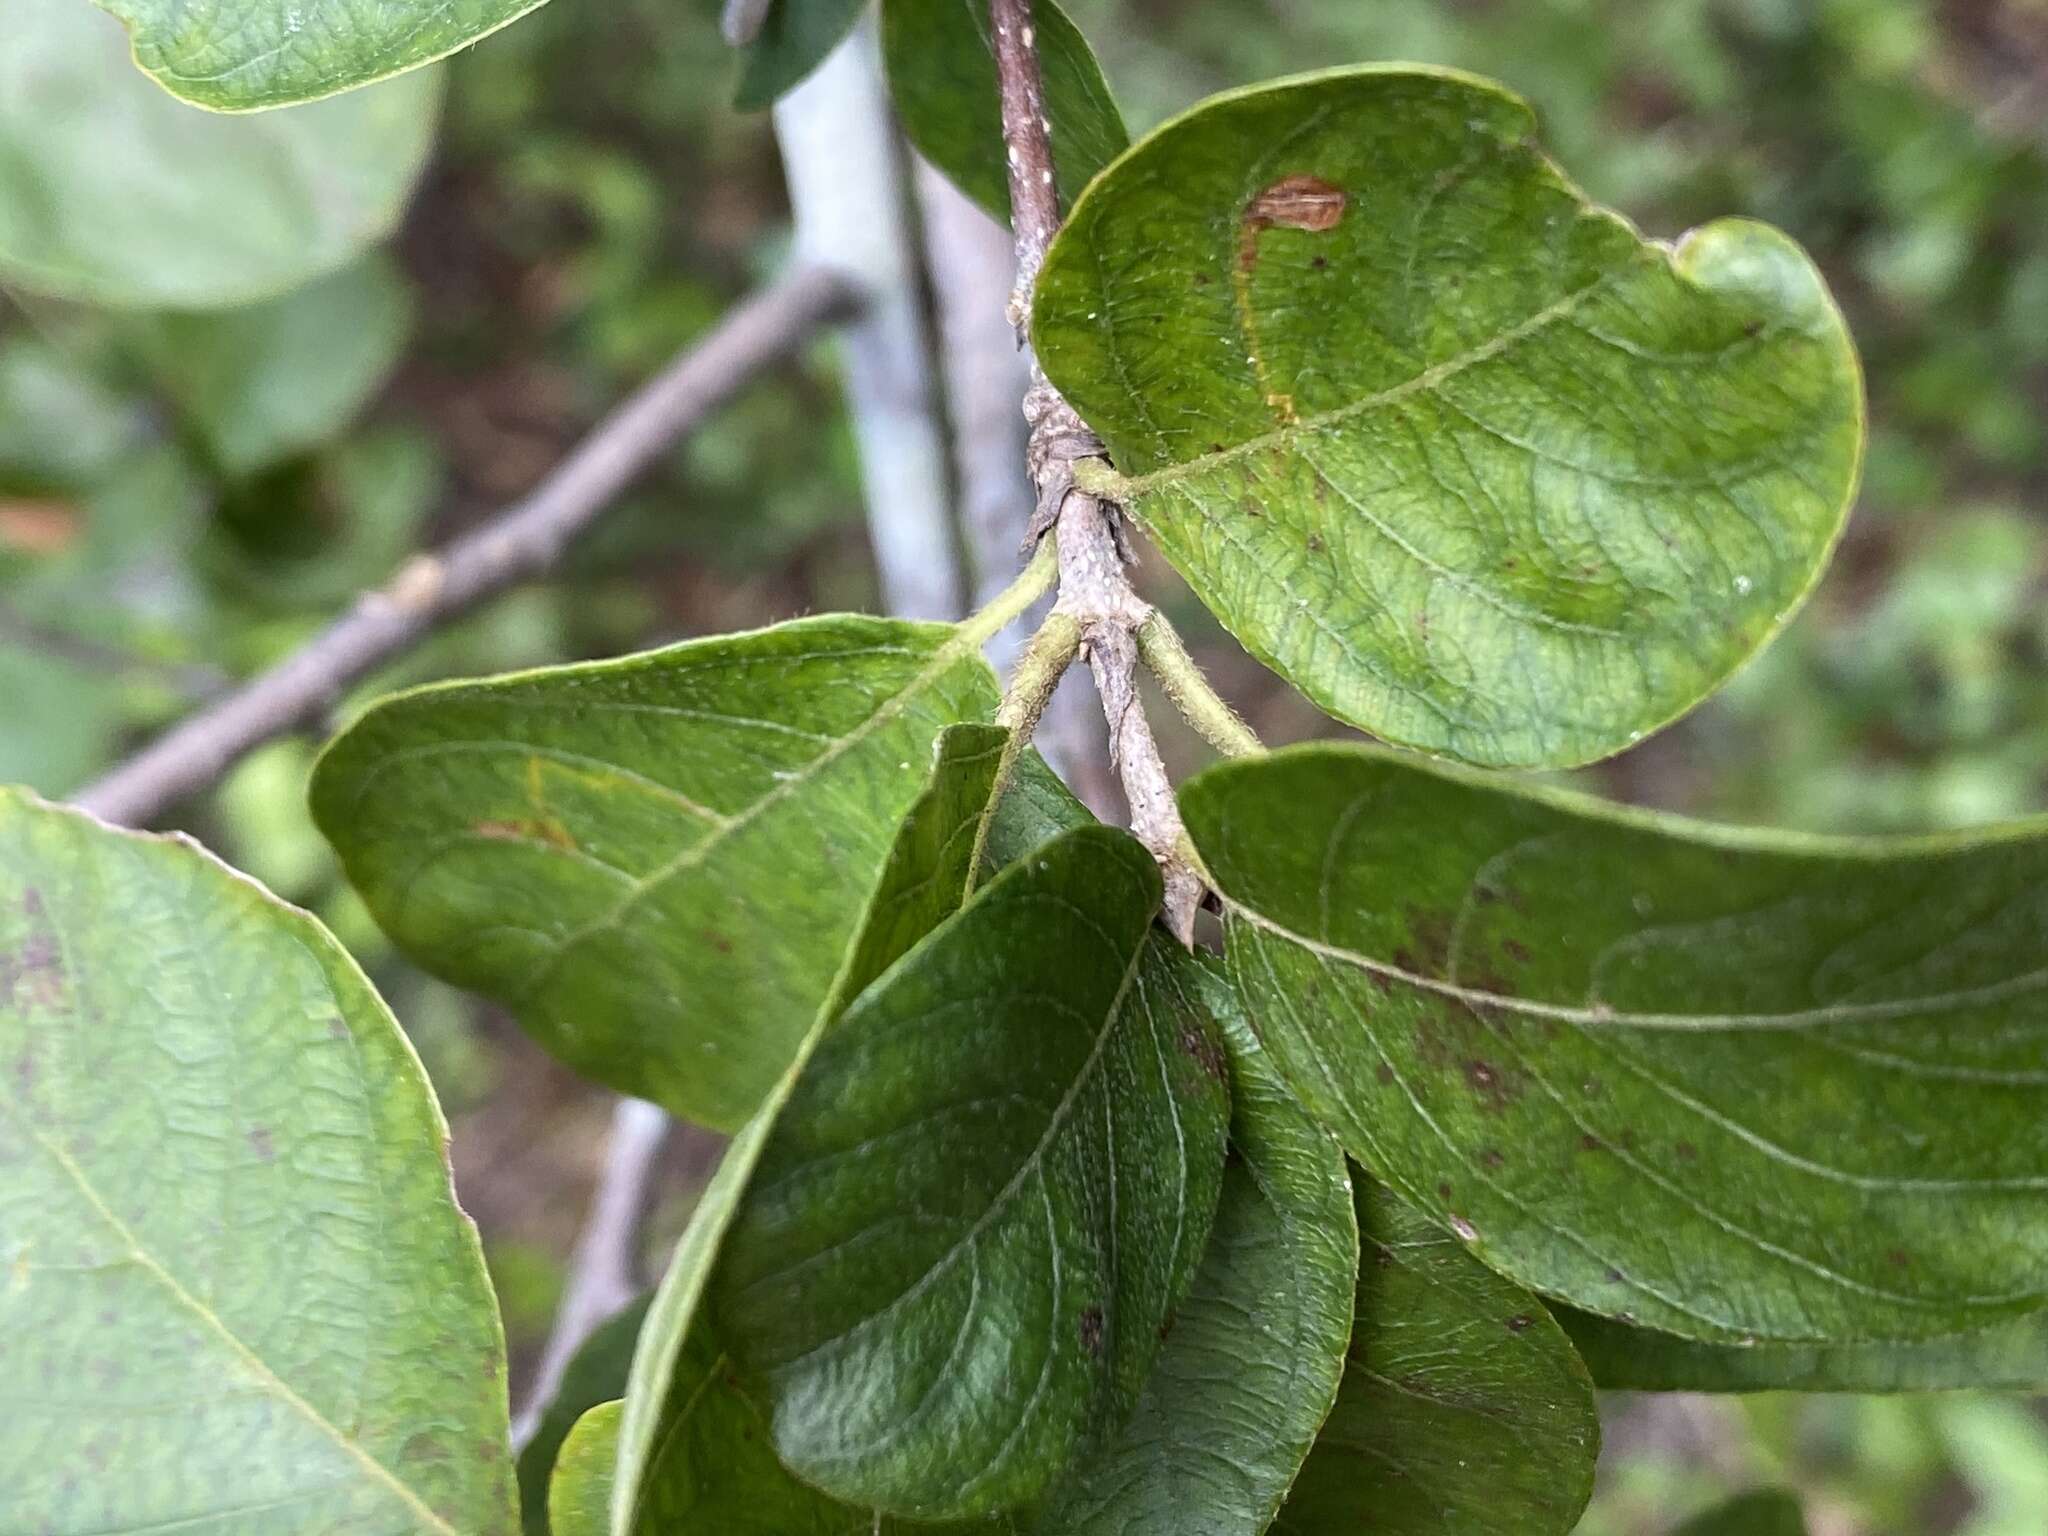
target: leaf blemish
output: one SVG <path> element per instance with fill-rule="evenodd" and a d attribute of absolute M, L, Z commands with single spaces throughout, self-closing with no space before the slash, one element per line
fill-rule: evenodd
<path fill-rule="evenodd" d="M 1079 1337 L 1082 1348 L 1092 1358 L 1100 1358 L 1103 1350 L 1104 1326 L 1104 1316 L 1102 1308 L 1097 1305 L 1091 1305 L 1082 1311 L 1079 1317 Z"/>

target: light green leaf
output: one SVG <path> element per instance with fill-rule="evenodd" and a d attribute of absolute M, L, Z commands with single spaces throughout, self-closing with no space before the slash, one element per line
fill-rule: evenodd
<path fill-rule="evenodd" d="M 277 299 L 216 313 L 159 313 L 139 318 L 132 339 L 159 385 L 229 477 L 245 476 L 324 442 L 348 426 L 398 363 L 410 328 L 410 295 L 394 264 L 375 256 Z"/>
<path fill-rule="evenodd" d="M 741 50 L 741 68 L 734 104 L 743 110 L 764 110 L 809 75 L 849 34 L 864 8 L 865 0 L 771 0 L 760 33 Z"/>
<path fill-rule="evenodd" d="M 438 76 L 429 73 L 339 102 L 258 118 L 230 120 L 174 101 L 133 69 L 119 24 L 77 0 L 0 0 L 0 27 L 9 41 L 0 54 L 0 279 L 34 291 L 115 307 L 210 308 L 275 295 L 340 267 L 393 230 L 430 146 L 441 91 Z M 165 0 L 202 30 L 212 13 L 230 8 L 282 19 L 285 10 L 251 0 L 197 5 Z"/>
<path fill-rule="evenodd" d="M 607 1517 L 613 1490 L 614 1464 L 622 1404 L 615 1401 L 596 1405 L 583 1414 L 571 1429 L 554 1464 L 547 1495 L 547 1525 L 553 1536 L 602 1536 L 607 1527 Z"/>
<path fill-rule="evenodd" d="M 1280 1536 L 1346 1536 L 1364 1529 L 1387 1536 L 1562 1536 L 1573 1528 L 1591 1493 L 1599 1439 L 1598 1410 L 1591 1382 L 1562 1331 L 1534 1296 L 1482 1267 L 1447 1234 L 1368 1179 L 1357 1180 L 1358 1218 L 1362 1236 L 1355 1329 L 1338 1401 L 1274 1530 Z"/>
<path fill-rule="evenodd" d="M 940 733 L 930 780 L 899 826 L 856 935 L 818 1013 L 766 1101 L 728 1147 L 719 1168 L 701 1196 L 664 1276 L 631 1364 L 620 1436 L 618 1494 L 612 1518 L 613 1536 L 636 1536 L 645 1508 L 667 1509 L 693 1496 L 694 1485 L 676 1486 L 659 1449 L 673 1427 L 690 1418 L 694 1378 L 680 1364 L 698 1328 L 698 1310 L 714 1264 L 771 1132 L 823 1033 L 858 994 L 956 910 L 966 897 L 977 823 L 994 787 L 1007 732 L 992 726 L 955 726 Z"/>
<path fill-rule="evenodd" d="M 1672 1536 L 1806 1536 L 1806 1526 L 1801 1505 L 1793 1493 L 1777 1490 L 1759 1490 L 1740 1495 L 1709 1510 L 1680 1526 Z"/>
<path fill-rule="evenodd" d="M 1727 830 L 1415 765 L 1366 750 L 1317 746 L 1217 768 L 1192 781 L 1182 797 L 1189 829 L 1225 897 L 1233 972 L 1282 1074 L 1355 1156 L 1463 1236 L 1487 1264 L 1588 1310 L 1695 1338 L 1818 1342 L 1926 1338 L 1987 1327 L 2048 1303 L 2048 1124 L 2040 1114 L 2048 1057 L 2040 935 L 2048 925 L 2048 824 L 2034 822 L 1959 838 L 1867 843 Z"/>
<path fill-rule="evenodd" d="M 600 1324 L 577 1350 L 525 1447 L 519 1453 L 516 1466 L 524 1536 L 549 1536 L 548 1501 L 554 1471 L 571 1431 L 589 1410 L 619 1398 L 625 1389 L 631 1360 L 653 1296 L 645 1294 Z"/>
<path fill-rule="evenodd" d="M 1036 1500 L 1066 1463 L 1126 1417 L 1159 1346 L 1159 1332 L 1190 1281 L 1215 1208 L 1227 1118 L 1222 1052 L 1184 954 L 1147 944 L 1160 881 L 1151 856 L 1125 834 L 1093 826 L 1062 835 L 1003 872 L 867 991 L 820 1044 L 769 1144 L 713 1286 L 718 1335 L 767 1387 L 778 1453 L 795 1474 L 847 1502 L 921 1519 L 975 1518 Z"/>
<path fill-rule="evenodd" d="M 1613 753 L 1692 707 L 1765 642 L 1809 591 L 1842 524 L 1857 475 L 1863 432 L 1860 378 L 1847 334 L 1817 272 L 1788 238 L 1753 222 L 1715 222 L 1666 247 L 1588 203 L 1536 149 L 1530 109 L 1494 85 L 1449 72 L 1383 66 L 1331 72 L 1221 96 L 1159 130 L 1094 181 L 1053 246 L 1037 288 L 1034 337 L 1047 373 L 1108 444 L 1120 473 L 1101 485 L 1128 503 L 1178 570 L 1246 647 L 1332 715 L 1399 743 L 1492 766 L 1570 765 Z"/>
<path fill-rule="evenodd" d="M 1588 1313 L 1559 1308 L 1557 1315 L 1601 1388 L 1638 1391 L 1864 1393 L 1920 1392 L 1965 1389 L 2038 1392 L 2048 1387 L 2048 1313 L 2037 1312 L 1972 1333 L 1924 1340 L 1829 1345 L 1759 1342 L 1749 1345 L 1708 1343 L 1626 1325 Z"/>
<path fill-rule="evenodd" d="M 173 95 L 217 112 L 238 113 L 308 102 L 376 82 L 444 58 L 537 8 L 544 0 L 381 0 L 367 5 L 348 0 L 300 0 L 288 5 L 269 0 L 95 0 L 127 27 L 133 39 L 133 61 Z"/>
<path fill-rule="evenodd" d="M 551 1050 L 589 1076 L 721 1129 L 741 1125 L 784 1071 L 826 997 L 940 729 L 991 715 L 998 697 L 975 630 L 853 616 L 825 616 L 617 660 L 416 690 L 378 704 L 327 750 L 312 780 L 313 813 L 381 924 L 410 955 L 438 975 L 501 1000 Z"/>
<path fill-rule="evenodd" d="M 337 1532 L 376 1536 L 504 1536 L 515 1528 L 501 1333 L 474 1230 L 454 1204 L 446 1163 L 446 1129 L 415 1056 L 356 965 L 322 928 L 182 839 L 128 835 L 14 792 L 0 792 L 0 1320 L 12 1397 L 0 1425 L 0 1527 L 13 1531 Z"/>
<path fill-rule="evenodd" d="M 1214 1000 L 1229 1043 L 1233 1090 L 1231 1149 L 1209 1244 L 1127 1426 L 1109 1449 L 1058 1490 L 1033 1528 L 1044 1536 L 1256 1536 L 1268 1528 L 1336 1398 L 1352 1327 L 1359 1251 L 1350 1180 L 1341 1151 L 1277 1079 L 1223 979 L 1207 966 L 1196 971 L 1225 996 Z"/>
<path fill-rule="evenodd" d="M 884 0 L 882 16 L 885 64 L 892 96 L 905 131 L 921 154 L 998 219 L 1008 221 L 1010 209 L 1007 162 L 987 0 Z M 1128 130 L 1089 44 L 1055 0 L 1034 0 L 1033 7 L 1059 193 L 1071 205 L 1090 180 L 1129 145 Z"/>

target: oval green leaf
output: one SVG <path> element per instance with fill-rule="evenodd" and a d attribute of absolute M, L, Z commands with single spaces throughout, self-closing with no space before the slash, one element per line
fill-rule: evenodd
<path fill-rule="evenodd" d="M 624 1391 L 638 1338 L 653 1297 L 646 1293 L 604 1321 L 583 1342 L 564 1371 L 556 1391 L 517 1458 L 516 1469 L 524 1536 L 549 1536 L 548 1499 L 556 1466 L 573 1427 L 593 1408 L 619 1398 Z"/>
<path fill-rule="evenodd" d="M 132 68 L 120 26 L 80 0 L 0 0 L 0 24 L 9 42 L 0 52 L 0 279 L 33 291 L 113 307 L 209 309 L 276 295 L 337 268 L 393 231 L 430 148 L 440 94 L 439 76 L 430 73 L 340 101 L 259 118 L 229 119 L 174 101 Z M 282 16 L 280 8 L 250 3 L 249 9 Z M 177 6 L 188 15 L 208 7 Z"/>
<path fill-rule="evenodd" d="M 1970 1389 L 2037 1393 L 2048 1388 L 2048 1313 L 2037 1312 L 1978 1332 L 1925 1340 L 1826 1345 L 1759 1342 L 1747 1346 L 1709 1343 L 1627 1325 L 1576 1310 L 1560 1309 L 1557 1314 L 1601 1388 L 1614 1390 L 1746 1393 L 1780 1391 L 1815 1393 L 1897 1393 Z"/>
<path fill-rule="evenodd" d="M 918 772 L 944 726 L 991 716 L 998 693 L 972 630 L 856 616 L 826 616 L 611 661 L 416 690 L 379 703 L 327 750 L 312 779 L 313 814 L 384 929 L 426 969 L 504 1002 L 546 1046 L 586 1075 L 723 1130 L 743 1124 L 789 1064 L 832 985 L 903 816 L 922 788 Z"/>
<path fill-rule="evenodd" d="M 614 1483 L 614 1465 L 622 1405 L 615 1401 L 595 1405 L 574 1422 L 555 1460 L 547 1492 L 546 1527 L 554 1536 L 604 1536 Z"/>
<path fill-rule="evenodd" d="M 182 839 L 130 835 L 8 790 L 0 798 L 0 1312 L 13 1400 L 0 1425 L 0 1480 L 10 1530 L 360 1532 L 364 1536 L 505 1536 L 516 1528 L 506 1412 L 503 1339 L 474 1230 L 455 1204 L 446 1163 L 446 1128 L 412 1049 L 353 962 L 324 929 Z"/>
<path fill-rule="evenodd" d="M 848 1503 L 921 1519 L 975 1518 L 1035 1501 L 1075 1455 L 1110 1434 L 1133 1406 L 1169 1315 L 1190 1281 L 1217 1202 L 1227 1118 L 1223 1053 L 1181 954 L 1147 942 L 1161 887 L 1153 859 L 1126 834 L 1095 826 L 1064 834 L 1004 871 L 857 1001 L 818 1047 L 769 1143 L 713 1284 L 718 1334 L 767 1389 L 778 1453 L 795 1474 Z"/>
<path fill-rule="evenodd" d="M 743 110 L 764 110 L 815 70 L 851 32 L 867 0 L 770 0 L 759 35 L 742 47 L 740 72 L 734 104 Z"/>
<path fill-rule="evenodd" d="M 2047 983 L 2039 937 L 2048 927 L 2048 822 L 1947 839 L 1862 842 L 1731 831 L 1414 764 L 1359 748 L 1311 747 L 1210 770 L 1184 791 L 1186 822 L 1226 901 L 1233 973 L 1284 1077 L 1362 1162 L 1464 1236 L 1483 1260 L 1525 1284 L 1595 1312 L 1705 1340 L 1872 1341 L 1971 1332 L 2048 1303 Z"/>
<path fill-rule="evenodd" d="M 1196 592 L 1249 650 L 1331 714 L 1394 742 L 1488 766 L 1562 766 L 1609 755 L 1689 709 L 1767 641 L 1815 583 L 1854 493 L 1864 429 L 1860 378 L 1849 338 L 1817 272 L 1788 238 L 1753 222 L 1716 222 L 1667 247 L 1588 203 L 1536 148 L 1531 110 L 1495 85 L 1448 72 L 1389 66 L 1311 76 L 1218 97 L 1146 138 L 1093 183 L 1052 247 L 1037 289 L 1034 338 L 1047 373 L 1107 443 L 1120 472 L 1103 486 L 1128 504 Z"/>
<path fill-rule="evenodd" d="M 348 0 L 149 0 L 94 0 L 119 19 L 132 36 L 133 61 L 176 97 L 220 113 L 240 113 L 309 102 L 376 82 L 446 57 L 537 8 L 545 0 L 381 0 L 369 6 Z"/>
<path fill-rule="evenodd" d="M 1365 1529 L 1383 1536 L 1566 1536 L 1591 1496 L 1599 1439 L 1598 1409 L 1591 1381 L 1560 1328 L 1534 1295 L 1488 1271 L 1446 1233 L 1367 1178 L 1356 1180 L 1361 1235 L 1356 1322 L 1338 1401 L 1274 1529 L 1278 1536 L 1346 1536 Z"/>
<path fill-rule="evenodd" d="M 1010 212 L 1008 169 L 987 0 L 884 0 L 882 17 L 884 57 L 890 90 L 906 133 L 922 155 L 990 213 L 1007 224 Z M 1088 43 L 1055 0 L 1034 0 L 1033 10 L 1059 193 L 1066 204 L 1075 201 L 1090 180 L 1129 145 L 1129 134 L 1104 75 Z"/>
<path fill-rule="evenodd" d="M 1211 1005 L 1224 1022 L 1232 1069 L 1231 1149 L 1209 1243 L 1127 1426 L 1106 1453 L 1091 1460 L 1059 1488 L 1032 1529 L 1044 1536 L 1258 1536 L 1270 1526 L 1336 1398 L 1352 1328 L 1360 1246 L 1350 1181 L 1341 1149 L 1306 1114 L 1274 1073 L 1223 978 L 1204 965 L 1200 973 L 1218 993 Z"/>

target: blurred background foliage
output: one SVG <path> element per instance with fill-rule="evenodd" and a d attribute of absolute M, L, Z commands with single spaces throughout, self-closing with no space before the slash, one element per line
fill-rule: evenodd
<path fill-rule="evenodd" d="M 0 284 L 0 776 L 61 796 L 198 700 L 281 656 L 421 544 L 471 524 L 531 485 L 596 417 L 782 258 L 788 216 L 766 120 L 735 113 L 712 0 L 614 0 L 592 26 L 586 0 L 562 0 L 451 62 L 435 155 L 396 239 L 341 269 L 258 305 L 199 313 L 98 309 Z M 1538 104 L 1554 154 L 1589 191 L 1660 235 L 1733 211 L 1781 224 L 1812 249 L 1846 308 L 1868 369 L 1874 429 L 1861 503 L 1833 568 L 1800 618 L 1720 699 L 1584 780 L 1607 794 L 1720 818 L 1832 831 L 1933 830 L 2030 813 L 2048 797 L 2048 0 L 1069 0 L 1139 128 L 1221 87 L 1292 70 L 1387 57 L 1454 64 L 1502 78 Z M 553 584 L 502 600 L 359 691 L 629 649 L 874 600 L 850 439 L 825 348 L 751 392 L 645 481 Z M 2039 1404 L 1963 1395 L 1921 1398 L 1617 1399 L 1601 1490 L 1583 1536 L 1656 1536 L 1731 1489 L 1781 1481 L 1802 1491 L 1814 1536 L 2040 1536 L 2048 1527 L 2048 1423 Z M 425 1056 L 455 1123 L 456 1177 L 488 1244 L 516 1356 L 527 1359 L 545 1329 L 596 1161 L 607 1105 L 486 1010 L 399 964 L 345 888 L 301 807 L 312 736 L 265 748 L 179 818 L 229 858 L 326 918 L 373 970 Z M 1271 740 L 1330 729 L 1218 636 L 1164 572 L 1147 570 L 1155 595 L 1207 638 L 1203 658 Z M 703 1171 L 701 1147 L 678 1149 L 651 1243 L 671 1236 Z"/>

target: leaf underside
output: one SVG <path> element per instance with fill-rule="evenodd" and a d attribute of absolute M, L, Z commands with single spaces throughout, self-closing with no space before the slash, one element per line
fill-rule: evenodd
<path fill-rule="evenodd" d="M 0 0 L 0 242 L 0 279 L 32 292 L 119 308 L 215 308 L 273 296 L 339 268 L 394 229 L 431 146 L 441 89 L 438 74 L 430 73 L 340 101 L 260 118 L 224 118 L 175 101 L 133 69 L 120 26 L 80 0 Z"/>
<path fill-rule="evenodd" d="M 1364 750 L 1313 746 L 1210 770 L 1184 790 L 1185 819 L 1226 903 L 1232 971 L 1281 1073 L 1357 1158 L 1466 1238 L 1483 1260 L 1525 1284 L 1596 1313 L 1708 1341 L 1850 1342 L 1930 1338 L 1985 1328 L 2048 1303 L 2048 1016 L 2040 937 L 2048 928 L 2048 828 L 2036 822 L 1988 835 L 1902 843 L 1829 841 L 1723 830 L 1439 771 Z"/>
<path fill-rule="evenodd" d="M 808 76 L 849 34 L 864 8 L 865 0 L 771 0 L 759 35 L 741 49 L 739 78 L 735 91 L 735 105 L 743 110 L 764 110 Z"/>
<path fill-rule="evenodd" d="M 182 840 L 124 834 L 16 793 L 0 791 L 0 1323 L 12 1394 L 0 1427 L 0 1524 L 17 1531 L 347 1530 L 369 1536 L 504 1536 L 516 1527 L 506 1424 L 503 1341 L 474 1230 L 455 1205 L 445 1161 L 446 1131 L 416 1058 L 362 975 L 326 931 Z"/>
<path fill-rule="evenodd" d="M 1222 1053 L 1200 996 L 1169 950 L 1147 944 L 1160 884 L 1151 856 L 1122 832 L 1083 827 L 1010 866 L 855 1003 L 820 1044 L 769 1143 L 713 1284 L 717 1331 L 751 1374 L 766 1383 L 779 1455 L 798 1476 L 849 1503 L 923 1519 L 973 1518 L 1040 1497 L 1060 1470 L 1129 1412 L 1159 1344 L 1159 1330 L 1190 1280 L 1216 1203 L 1227 1114 Z"/>
<path fill-rule="evenodd" d="M 1362 1529 L 1389 1536 L 1566 1536 L 1590 1498 L 1600 1436 L 1593 1385 L 1564 1334 L 1537 1298 L 1480 1265 L 1448 1234 L 1363 1176 L 1355 1181 L 1361 1243 L 1356 1321 L 1338 1400 L 1273 1530 L 1280 1536 L 1345 1536 Z"/>
<path fill-rule="evenodd" d="M 1860 377 L 1845 328 L 1813 266 L 1787 237 L 1754 222 L 1716 222 L 1667 248 L 1587 202 L 1536 149 L 1527 105 L 1495 86 L 1451 72 L 1385 66 L 1310 76 L 1218 97 L 1144 140 L 1093 182 L 1052 247 L 1036 292 L 1034 342 L 1049 376 L 1109 446 L 1131 507 L 1174 566 L 1247 648 L 1331 714 L 1397 743 L 1487 766 L 1565 766 L 1614 753 L 1693 706 L 1765 642 L 1813 586 L 1842 524 L 1858 473 L 1863 427 Z"/>
<path fill-rule="evenodd" d="M 378 704 L 330 747 L 313 775 L 312 811 L 383 928 L 425 968 L 506 1004 L 547 1047 L 586 1075 L 723 1130 L 743 1124 L 787 1066 L 829 991 L 936 737 L 948 724 L 985 719 L 997 704 L 993 677 L 970 641 L 950 626 L 829 615 L 605 662 L 416 690 Z"/>

